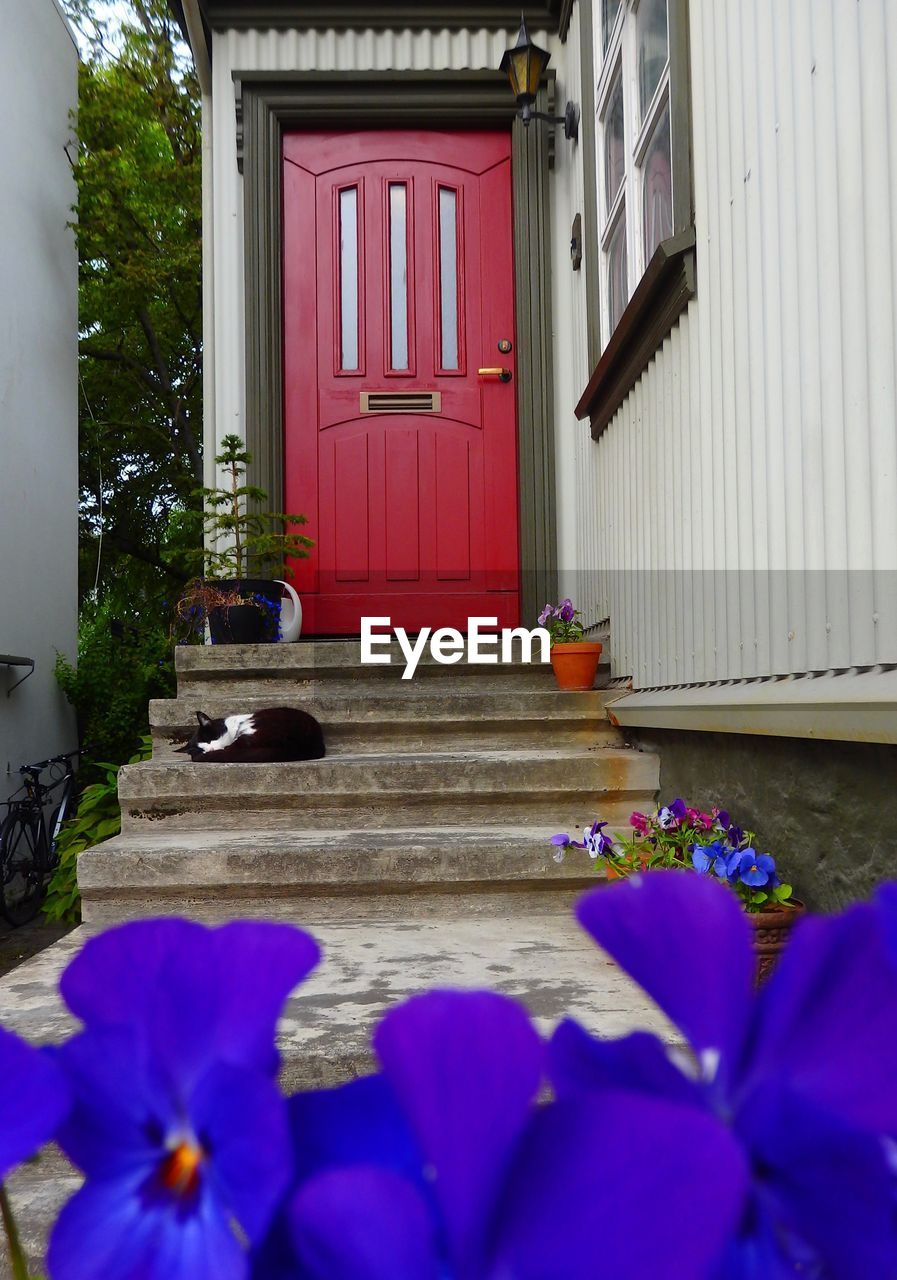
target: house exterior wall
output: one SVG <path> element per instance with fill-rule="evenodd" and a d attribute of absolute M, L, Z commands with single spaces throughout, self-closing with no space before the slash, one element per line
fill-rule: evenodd
<path fill-rule="evenodd" d="M 611 618 L 613 675 L 631 678 L 636 689 L 897 663 L 897 323 L 897 10 L 889 0 L 759 0 L 690 0 L 694 194 L 697 247 L 697 294 L 597 443 L 584 423 L 570 439 L 575 457 L 579 590 L 589 622 Z"/>
<path fill-rule="evenodd" d="M 589 295 L 585 261 L 577 271 L 572 270 L 571 253 L 572 224 L 576 214 L 584 215 L 585 199 L 583 149 L 590 139 L 585 122 L 581 123 L 581 143 L 572 147 L 558 130 L 554 173 L 551 180 L 553 241 L 552 252 L 552 313 L 554 328 L 554 392 L 559 594 L 581 601 L 583 510 L 578 500 L 581 460 L 576 441 L 589 433 L 575 417 L 575 404 L 591 373 L 587 340 L 589 308 L 596 302 Z M 583 103 L 581 60 L 582 4 L 573 7 L 567 39 L 557 61 L 556 106 L 559 112 L 567 100 Z"/>
<path fill-rule="evenodd" d="M 0 166 L 4 184 L 0 210 L 0 629 L 0 652 L 35 658 L 35 673 L 7 698 L 7 689 L 26 672 L 0 665 L 0 800 L 18 785 L 18 764 L 75 746 L 74 719 L 52 675 L 57 650 L 73 658 L 76 645 L 78 448 L 77 405 L 77 257 L 70 222 L 76 192 L 64 149 L 73 136 L 69 115 L 77 106 L 77 54 L 67 25 L 53 0 L 34 0 L 24 7 L 16 0 L 0 0 L 0 79 L 6 92 L 6 118 L 0 141 Z"/>

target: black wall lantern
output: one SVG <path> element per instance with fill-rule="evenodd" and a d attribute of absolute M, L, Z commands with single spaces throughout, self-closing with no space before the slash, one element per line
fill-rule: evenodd
<path fill-rule="evenodd" d="M 523 15 L 516 45 L 504 52 L 499 68 L 507 75 L 517 102 L 520 118 L 526 127 L 533 118 L 555 125 L 563 124 L 566 139 L 577 140 L 580 114 L 578 106 L 568 100 L 563 116 L 556 117 L 533 109 L 538 91 L 540 79 L 550 60 L 550 53 L 536 45 L 530 38 Z"/>

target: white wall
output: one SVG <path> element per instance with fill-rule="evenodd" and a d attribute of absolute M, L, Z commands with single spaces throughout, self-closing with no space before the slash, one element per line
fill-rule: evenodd
<path fill-rule="evenodd" d="M 53 0 L 0 0 L 0 81 L 4 89 L 4 121 L 0 136 L 0 467 L 0 652 L 35 657 L 36 672 L 7 698 L 7 689 L 25 672 L 0 666 L 0 799 L 17 783 L 7 768 L 75 745 L 74 720 L 52 674 L 57 649 L 72 658 L 76 644 L 78 444 L 77 403 L 77 259 L 70 222 L 75 191 L 64 147 L 73 135 L 68 113 L 77 105 L 77 55 L 68 29 Z"/>
<path fill-rule="evenodd" d="M 573 272 L 570 250 L 573 220 L 577 214 L 585 215 L 582 127 L 578 144 L 565 139 L 562 127 L 556 130 L 554 171 L 551 176 L 552 210 L 552 303 L 559 596 L 569 595 L 581 606 L 583 592 L 580 539 L 584 513 L 580 497 L 582 479 L 576 439 L 589 432 L 575 417 L 574 408 L 591 374 L 587 345 L 587 312 L 598 300 L 587 297 L 585 257 L 579 271 Z M 561 115 L 568 100 L 581 104 L 580 5 L 575 4 L 565 45 L 556 42 L 551 46 L 556 73 L 556 112 Z"/>
<path fill-rule="evenodd" d="M 690 0 L 698 295 L 597 444 L 582 430 L 574 439 L 587 519 L 580 528 L 578 557 L 588 586 L 590 619 L 611 616 L 613 671 L 642 687 L 897 663 L 897 6 L 888 0 Z"/>

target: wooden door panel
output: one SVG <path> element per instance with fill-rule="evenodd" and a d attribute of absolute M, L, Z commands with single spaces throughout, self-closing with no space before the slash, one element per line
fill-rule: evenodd
<path fill-rule="evenodd" d="M 389 612 L 395 625 L 466 625 L 468 616 L 493 613 L 515 620 L 518 600 L 516 410 L 514 385 L 479 379 L 480 365 L 513 364 L 513 355 L 499 355 L 498 341 L 513 338 L 509 136 L 505 134 L 375 132 L 360 134 L 287 134 L 284 144 L 286 508 L 305 511 L 317 546 L 296 575 L 312 634 L 358 632 L 362 615 Z M 416 399 L 401 413 L 407 393 Z"/>
<path fill-rule="evenodd" d="M 344 436 L 335 442 L 332 455 L 333 460 L 331 502 L 333 514 L 334 546 L 330 568 L 337 582 L 368 582 L 370 574 L 370 522 L 369 503 L 370 481 L 369 438 L 365 435 Z"/>
<path fill-rule="evenodd" d="M 386 542 L 385 555 L 386 577 L 389 582 L 414 582 L 420 580 L 420 520 L 419 501 L 420 483 L 419 446 L 420 432 L 414 428 L 392 427 L 385 436 L 386 518 Z"/>
<path fill-rule="evenodd" d="M 467 439 L 441 436 L 437 439 L 436 460 L 437 466 L 436 495 L 437 555 L 436 559 L 437 577 L 440 581 L 464 581 L 470 578 L 470 445 Z"/>

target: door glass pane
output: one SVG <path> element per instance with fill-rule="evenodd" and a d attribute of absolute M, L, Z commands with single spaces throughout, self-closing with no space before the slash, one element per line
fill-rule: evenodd
<path fill-rule="evenodd" d="M 618 76 L 611 90 L 609 104 L 605 120 L 604 142 L 605 146 L 605 168 L 606 206 L 609 213 L 622 183 L 625 171 L 624 130 L 624 110 L 622 78 Z"/>
<path fill-rule="evenodd" d="M 610 333 L 615 329 L 628 301 L 628 277 L 625 214 L 625 209 L 619 219 L 609 244 L 607 258 L 609 295 Z"/>
<path fill-rule="evenodd" d="M 602 0 L 602 19 L 603 49 L 606 53 L 610 40 L 610 37 L 618 14 L 620 9 L 622 0 Z"/>
<path fill-rule="evenodd" d="M 457 242 L 457 192 L 451 189 L 439 187 L 440 300 L 441 334 L 441 368 L 456 371 L 459 367 L 458 338 L 458 265 Z"/>
<path fill-rule="evenodd" d="M 637 13 L 637 35 L 641 117 L 643 118 L 662 76 L 668 57 L 667 0 L 641 0 Z"/>
<path fill-rule="evenodd" d="M 395 370 L 408 370 L 408 359 L 407 249 L 407 239 L 406 184 L 389 184 L 390 286 L 391 368 Z"/>
<path fill-rule="evenodd" d="M 643 174 L 643 211 L 645 250 L 645 263 L 649 262 L 660 242 L 672 235 L 672 185 L 669 105 L 667 104 L 656 126 L 645 155 Z"/>
<path fill-rule="evenodd" d="M 357 187 L 342 189 L 339 194 L 340 254 L 340 290 L 341 370 L 354 370 L 359 367 L 358 354 L 358 238 L 357 215 Z"/>

